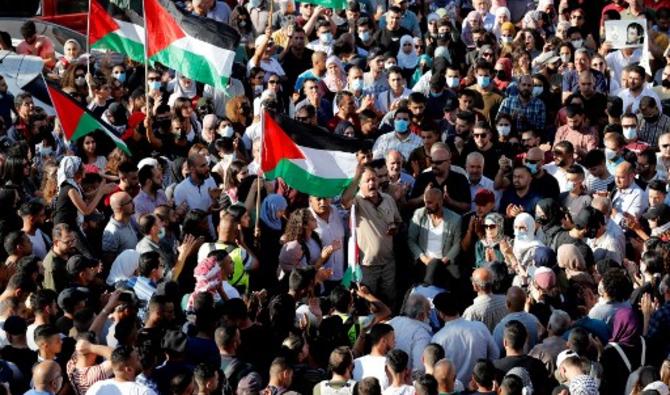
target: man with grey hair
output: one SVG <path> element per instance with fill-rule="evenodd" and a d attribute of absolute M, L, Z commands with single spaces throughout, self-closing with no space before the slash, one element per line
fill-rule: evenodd
<path fill-rule="evenodd" d="M 472 201 L 471 206 L 472 211 L 476 210 L 476 206 L 475 197 L 478 191 L 483 189 L 488 190 L 494 193 L 496 200 L 494 209 L 497 209 L 501 194 L 500 192 L 495 190 L 494 181 L 484 175 L 485 161 L 484 155 L 477 151 L 475 151 L 468 154 L 466 158 L 465 167 L 469 184 L 471 197 Z"/>
<path fill-rule="evenodd" d="M 564 333 L 569 329 L 572 323 L 569 314 L 562 310 L 556 310 L 551 313 L 547 327 L 548 337 L 541 343 L 532 348 L 528 355 L 536 358 L 542 361 L 549 372 L 553 372 L 556 368 L 556 361 L 558 356 L 563 350 L 567 349 L 567 344 L 563 337 Z"/>
<path fill-rule="evenodd" d="M 404 162 L 404 158 L 400 152 L 392 149 L 387 152 L 385 158 L 390 184 L 400 186 L 406 189 L 406 191 L 411 191 L 415 182 L 414 178 L 403 170 Z"/>
<path fill-rule="evenodd" d="M 506 303 L 506 296 L 494 294 L 492 290 L 494 277 L 492 271 L 485 267 L 476 269 L 473 273 L 471 279 L 473 288 L 477 295 L 472 304 L 464 311 L 463 316 L 466 320 L 475 321 L 479 321 L 485 324 L 490 331 L 493 331 L 497 323 L 507 315 L 508 311 Z"/>
<path fill-rule="evenodd" d="M 427 322 L 429 317 L 431 307 L 429 301 L 425 296 L 417 294 L 412 294 L 406 300 L 403 306 L 402 315 L 394 317 L 389 323 L 393 328 L 396 338 L 396 348 L 406 352 L 409 356 L 408 368 L 414 372 L 422 371 L 422 357 L 424 350 L 431 340 L 432 334 L 432 330 L 430 326 Z"/>

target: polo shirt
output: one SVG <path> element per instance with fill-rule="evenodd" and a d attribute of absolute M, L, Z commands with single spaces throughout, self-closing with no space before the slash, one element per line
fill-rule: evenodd
<path fill-rule="evenodd" d="M 393 236 L 386 234 L 390 224 L 401 223 L 401 218 L 395 202 L 391 196 L 380 192 L 380 200 L 379 204 L 375 204 L 362 196 L 358 195 L 353 199 L 356 206 L 355 215 L 357 234 L 357 241 L 362 253 L 362 266 L 376 266 L 390 264 L 394 264 L 393 241 Z"/>
<path fill-rule="evenodd" d="M 114 253 L 118 254 L 127 249 L 135 249 L 138 242 L 137 235 L 130 221 L 127 223 L 122 223 L 111 217 L 103 232 L 102 243 L 102 250 L 105 252 Z"/>
<path fill-rule="evenodd" d="M 416 179 L 415 184 L 410 197 L 414 198 L 422 196 L 428 184 L 432 183 L 434 187 L 438 188 L 442 191 L 446 185 L 449 196 L 456 201 L 471 204 L 471 200 L 469 184 L 466 177 L 451 169 L 448 173 L 447 177 L 443 183 L 438 182 L 433 171 L 432 170 L 421 173 Z M 466 212 L 452 207 L 445 203 L 446 207 L 459 214 L 463 214 Z"/>

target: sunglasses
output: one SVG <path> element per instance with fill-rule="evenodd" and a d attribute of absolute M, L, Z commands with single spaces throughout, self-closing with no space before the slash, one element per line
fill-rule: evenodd
<path fill-rule="evenodd" d="M 431 164 L 436 165 L 440 165 L 448 161 L 446 160 L 434 160 L 430 159 Z"/>
<path fill-rule="evenodd" d="M 486 229 L 494 229 L 498 226 L 494 224 L 486 224 L 482 226 Z"/>
<path fill-rule="evenodd" d="M 308 122 L 310 119 L 310 117 L 306 116 L 305 117 L 297 116 L 294 118 L 298 121 L 304 122 Z"/>
<path fill-rule="evenodd" d="M 268 84 L 278 84 L 279 82 L 279 80 L 268 80 Z"/>

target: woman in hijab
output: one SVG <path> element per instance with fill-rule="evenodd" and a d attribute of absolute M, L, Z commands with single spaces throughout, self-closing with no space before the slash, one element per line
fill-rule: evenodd
<path fill-rule="evenodd" d="M 337 93 L 345 87 L 347 83 L 346 73 L 345 73 L 343 65 L 341 61 L 338 57 L 333 55 L 329 57 L 326 62 L 326 75 L 324 78 L 324 82 L 328 90 L 333 94 Z"/>
<path fill-rule="evenodd" d="M 551 246 L 553 241 L 558 233 L 566 231 L 562 227 L 561 221 L 563 217 L 563 213 L 558 202 L 552 198 L 545 198 L 538 201 L 535 208 L 535 220 L 540 226 L 537 232 L 537 239 L 547 246 Z"/>
<path fill-rule="evenodd" d="M 603 350 L 599 361 L 603 367 L 603 373 L 600 390 L 602 394 L 622 395 L 626 394 L 625 390 L 628 376 L 639 367 L 645 365 L 647 350 L 646 344 L 642 335 L 642 325 L 635 311 L 629 307 L 622 307 L 614 315 L 612 326 L 612 334 L 609 342 Z"/>
<path fill-rule="evenodd" d="M 197 90 L 197 83 L 191 79 L 178 72 L 175 74 L 175 78 L 174 91 L 170 96 L 168 100 L 168 105 L 172 108 L 177 98 L 188 98 L 193 103 L 197 102 L 199 96 Z"/>
<path fill-rule="evenodd" d="M 400 40 L 400 47 L 396 57 L 397 61 L 397 65 L 401 68 L 402 74 L 406 81 L 410 81 L 413 73 L 418 64 L 419 58 L 416 52 L 412 36 L 408 35 L 403 35 Z"/>
<path fill-rule="evenodd" d="M 125 281 L 134 276 L 139 264 L 140 253 L 133 249 L 128 249 L 119 254 L 113 262 L 108 276 L 106 280 L 107 285 L 113 286 L 118 282 Z"/>
<path fill-rule="evenodd" d="M 500 242 L 505 238 L 504 231 L 504 218 L 500 214 L 492 212 L 485 216 L 484 223 L 485 237 L 477 241 L 475 245 L 475 255 L 476 259 L 475 264 L 477 268 L 482 267 L 494 262 L 504 262 L 504 256 L 500 249 Z"/>
<path fill-rule="evenodd" d="M 512 254 L 505 254 L 507 263 L 515 270 L 517 277 L 515 280 L 515 285 L 524 284 L 529 274 L 529 269 L 534 269 L 534 253 L 537 248 L 544 245 L 540 241 L 536 239 L 535 233 L 536 229 L 535 222 L 532 216 L 527 213 L 520 213 L 515 219 L 513 224 L 514 232 L 514 237 L 512 249 Z"/>
<path fill-rule="evenodd" d="M 588 274 L 588 269 L 584 258 L 579 249 L 572 244 L 562 244 L 557 251 L 557 260 L 558 266 L 564 270 L 568 279 L 580 274 Z"/>
<path fill-rule="evenodd" d="M 510 22 L 511 18 L 511 13 L 507 7 L 497 7 L 494 13 L 495 17 L 494 25 L 492 31 L 501 43 L 502 44 L 509 44 L 512 42 L 504 42 L 501 39 L 501 30 L 503 23 Z"/>
<path fill-rule="evenodd" d="M 415 70 L 410 81 L 410 88 L 414 86 L 421 78 L 424 74 L 429 73 L 432 67 L 432 59 L 428 54 L 423 54 L 418 57 L 418 66 Z"/>
<path fill-rule="evenodd" d="M 282 219 L 285 215 L 288 204 L 285 198 L 278 194 L 268 194 L 263 200 L 260 211 L 260 231 L 259 244 L 257 254 L 259 261 L 263 263 L 257 273 L 257 280 L 252 282 L 253 287 L 257 289 L 272 289 L 277 283 L 277 275 L 278 259 L 281 248 L 280 239 L 283 233 L 282 228 L 283 226 Z"/>
<path fill-rule="evenodd" d="M 500 57 L 496 62 L 494 69 L 496 73 L 495 77 L 493 81 L 495 86 L 499 90 L 504 91 L 509 85 L 511 81 L 512 77 L 512 70 L 513 66 L 511 58 L 506 57 Z"/>
<path fill-rule="evenodd" d="M 475 43 L 473 37 L 472 31 L 476 29 L 483 28 L 483 21 L 481 15 L 478 11 L 471 11 L 463 22 L 463 25 L 461 39 L 468 49 L 475 49 Z"/>

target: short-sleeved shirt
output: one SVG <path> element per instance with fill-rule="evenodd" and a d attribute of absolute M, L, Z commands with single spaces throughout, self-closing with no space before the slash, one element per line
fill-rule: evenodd
<path fill-rule="evenodd" d="M 469 184 L 466 177 L 452 170 L 448 173 L 447 177 L 443 183 L 438 182 L 433 171 L 424 172 L 417 176 L 413 190 L 411 194 L 411 198 L 414 198 L 422 196 L 428 184 L 432 183 L 434 187 L 442 190 L 446 185 L 449 196 L 456 201 L 471 204 L 471 200 Z M 457 212 L 459 214 L 463 214 L 466 212 L 444 204 L 450 209 Z"/>
<path fill-rule="evenodd" d="M 118 255 L 124 250 L 136 248 L 138 241 L 137 234 L 130 221 L 126 223 L 122 223 L 111 217 L 103 232 L 102 245 L 102 250 L 107 253 L 114 253 Z"/>
<path fill-rule="evenodd" d="M 74 353 L 72 357 L 67 364 L 67 375 L 77 394 L 85 394 L 93 384 L 99 381 L 105 380 L 113 376 L 113 372 L 109 363 L 103 363 L 88 367 L 82 368 L 76 368 L 77 358 L 78 353 Z"/>
<path fill-rule="evenodd" d="M 16 51 L 18 54 L 39 56 L 44 60 L 50 59 L 46 66 L 51 68 L 56 64 L 55 50 L 52 42 L 48 37 L 41 35 L 37 35 L 36 40 L 33 44 L 29 44 L 25 41 L 23 41 L 16 47 Z"/>
<path fill-rule="evenodd" d="M 371 266 L 391 264 L 394 262 L 393 243 L 393 236 L 387 234 L 388 229 L 391 224 L 396 224 L 401 222 L 401 218 L 395 202 L 392 197 L 384 193 L 380 193 L 380 200 L 379 204 L 375 204 L 369 200 L 359 195 L 355 196 L 356 215 L 357 241 L 362 253 L 362 264 L 365 266 Z"/>

